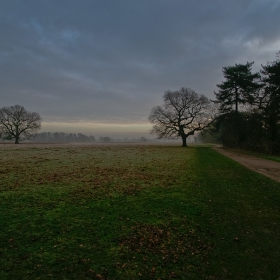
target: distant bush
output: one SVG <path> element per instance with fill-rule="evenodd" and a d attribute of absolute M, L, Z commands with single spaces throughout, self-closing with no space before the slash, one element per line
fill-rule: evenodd
<path fill-rule="evenodd" d="M 113 139 L 107 136 L 105 137 L 99 137 L 99 141 L 102 142 L 109 142 L 113 141 Z"/>

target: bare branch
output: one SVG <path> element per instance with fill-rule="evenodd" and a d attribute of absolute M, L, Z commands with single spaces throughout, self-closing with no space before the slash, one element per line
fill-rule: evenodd
<path fill-rule="evenodd" d="M 179 137 L 185 138 L 197 131 L 203 130 L 214 120 L 216 112 L 214 104 L 209 99 L 203 95 L 198 94 L 189 88 L 182 88 L 177 91 L 171 91 L 169 90 L 165 92 L 163 97 L 165 105 L 152 108 L 149 118 L 150 122 L 154 125 L 151 131 L 152 134 L 156 134 L 158 138 L 176 139 Z"/>
<path fill-rule="evenodd" d="M 41 123 L 42 119 L 38 113 L 26 111 L 24 107 L 19 105 L 8 107 L 4 107 L 0 109 L 0 134 L 1 138 L 10 140 L 15 138 L 15 143 L 19 143 L 19 140 L 28 139 L 34 136 L 41 127 Z"/>

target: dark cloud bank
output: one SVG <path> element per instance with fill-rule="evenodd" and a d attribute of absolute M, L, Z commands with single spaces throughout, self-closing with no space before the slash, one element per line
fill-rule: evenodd
<path fill-rule="evenodd" d="M 199 1 L 175 0 L 110 0 L 106 1 L 90 0 L 46 0 L 7 1 L 1 0 L 0 5 L 0 72 L 0 87 L 1 107 L 17 104 L 24 105 L 29 111 L 38 111 L 46 122 L 92 122 L 114 124 L 145 123 L 152 107 L 161 103 L 163 92 L 168 89 L 175 90 L 183 86 L 191 88 L 212 98 L 215 85 L 223 80 L 222 67 L 255 60 L 255 70 L 259 71 L 260 65 L 275 58 L 275 53 L 280 50 L 280 0 L 203 0 Z"/>

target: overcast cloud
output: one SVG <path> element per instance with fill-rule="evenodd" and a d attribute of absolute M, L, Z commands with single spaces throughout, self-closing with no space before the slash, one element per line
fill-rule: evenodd
<path fill-rule="evenodd" d="M 57 131 L 63 131 L 63 126 L 59 129 L 61 123 L 74 123 L 68 129 L 79 133 L 85 122 L 89 128 L 92 122 L 92 133 L 86 134 L 95 134 L 95 123 L 130 125 L 131 132 L 140 132 L 145 131 L 143 124 L 148 123 L 147 118 L 152 107 L 161 104 L 164 91 L 188 87 L 211 98 L 217 84 L 223 80 L 222 67 L 255 60 L 254 70 L 258 71 L 261 65 L 275 59 L 275 53 L 280 50 L 280 0 L 113 0 L 1 0 L 0 5 L 0 107 L 18 104 L 23 105 L 27 110 L 39 112 L 44 120 L 43 127 L 46 132 L 52 123 Z"/>

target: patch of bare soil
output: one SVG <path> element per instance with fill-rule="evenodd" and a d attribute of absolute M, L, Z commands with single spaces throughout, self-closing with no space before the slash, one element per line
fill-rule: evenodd
<path fill-rule="evenodd" d="M 234 151 L 222 148 L 223 147 L 214 147 L 215 150 L 224 155 L 240 163 L 251 170 L 262 174 L 279 182 L 280 182 L 280 163 L 273 161 L 260 158 L 248 155 L 241 152 Z"/>

